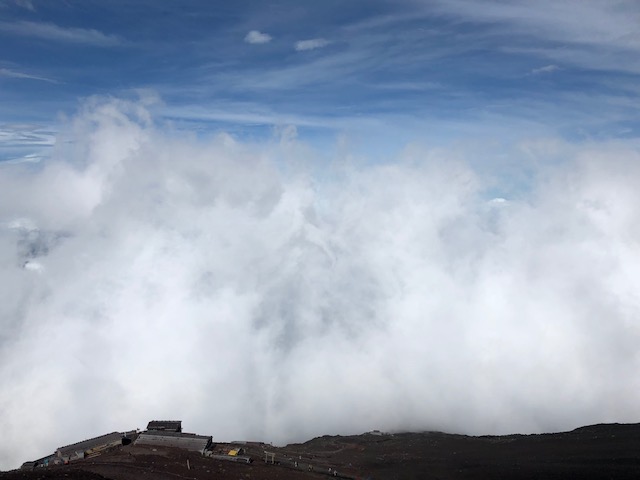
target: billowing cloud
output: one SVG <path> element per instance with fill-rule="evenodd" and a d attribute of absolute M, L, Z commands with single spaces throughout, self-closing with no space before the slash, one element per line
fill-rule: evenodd
<path fill-rule="evenodd" d="M 313 49 L 321 48 L 329 44 L 328 40 L 321 38 L 314 38 L 316 39 L 311 39 L 299 41 L 295 43 L 295 50 L 298 51 L 312 50 Z"/>
<path fill-rule="evenodd" d="M 94 29 L 63 27 L 50 23 L 24 21 L 18 22 L 0 22 L 0 31 L 14 35 L 38 38 L 52 41 L 72 43 L 106 47 L 119 45 L 123 43 L 122 39 L 115 35 L 109 35 Z"/>
<path fill-rule="evenodd" d="M 248 146 L 223 133 L 207 142 L 159 129 L 143 106 L 125 102 L 90 101 L 60 135 L 53 158 L 36 169 L 17 164 L 0 168 L 0 402 L 3 435 L 13 441 L 0 443 L 0 466 L 5 469 L 52 451 L 58 446 L 117 429 L 141 427 L 151 418 L 182 418 L 187 430 L 211 434 L 218 440 L 259 439 L 281 443 L 327 433 L 352 433 L 370 430 L 434 429 L 473 433 L 537 432 L 564 429 L 592 422 L 636 421 L 640 390 L 639 323 L 640 154 L 633 149 L 611 146 L 566 149 L 563 162 L 536 162 L 535 181 L 516 198 L 492 198 L 497 185 L 445 151 L 409 150 L 390 162 L 355 167 L 339 158 L 317 178 L 303 165 L 314 153 L 293 136 Z"/>
<path fill-rule="evenodd" d="M 271 35 L 255 30 L 251 30 L 245 37 L 245 42 L 252 44 L 262 44 L 270 42 L 272 39 Z"/>

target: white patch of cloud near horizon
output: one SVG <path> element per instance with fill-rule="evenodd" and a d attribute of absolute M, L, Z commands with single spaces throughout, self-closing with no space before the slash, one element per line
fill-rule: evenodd
<path fill-rule="evenodd" d="M 119 36 L 106 34 L 97 30 L 71 27 L 61 27 L 51 23 L 24 21 L 19 22 L 0 22 L 0 31 L 14 35 L 39 38 L 47 40 L 90 45 L 107 47 L 120 45 L 124 42 Z"/>
<path fill-rule="evenodd" d="M 322 38 L 317 38 L 313 39 L 303 40 L 295 42 L 295 51 L 302 51 L 311 50 L 324 47 L 330 43 L 326 39 Z"/>
<path fill-rule="evenodd" d="M 0 170 L 0 406 L 3 435 L 13 440 L 0 445 L 0 468 L 11 468 L 65 444 L 111 431 L 142 427 L 153 418 L 182 418 L 185 430 L 213 435 L 218 440 L 255 439 L 285 443 L 323 434 L 357 433 L 369 430 L 440 430 L 470 433 L 538 432 L 564 429 L 595 422 L 636 421 L 640 389 L 639 371 L 640 257 L 640 156 L 636 150 L 602 145 L 567 150 L 566 163 L 540 167 L 531 191 L 518 200 L 486 198 L 484 192 L 495 185 L 445 151 L 408 150 L 393 163 L 354 168 L 337 160 L 329 180 L 317 181 L 306 171 L 304 157 L 310 151 L 291 134 L 285 142 L 245 145 L 224 134 L 204 143 L 157 129 L 141 104 L 94 100 L 86 105 L 62 136 L 52 159 L 36 170 L 18 165 Z M 545 156 L 545 148 L 529 145 L 528 154 Z"/>
<path fill-rule="evenodd" d="M 255 30 L 251 30 L 253 31 L 248 32 L 244 39 L 245 42 L 251 44 L 264 44 L 270 42 L 272 39 L 271 35 Z"/>

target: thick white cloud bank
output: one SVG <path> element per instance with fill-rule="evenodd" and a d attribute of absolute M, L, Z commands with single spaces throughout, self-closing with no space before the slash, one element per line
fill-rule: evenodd
<path fill-rule="evenodd" d="M 355 167 L 339 162 L 314 179 L 303 161 L 314 153 L 289 136 L 281 143 L 243 144 L 223 134 L 209 141 L 186 138 L 155 126 L 142 106 L 119 101 L 93 101 L 86 105 L 59 140 L 54 157 L 37 170 L 31 165 L 0 165 L 0 429 L 0 468 L 11 468 L 63 445 L 110 431 L 141 427 L 154 418 L 182 418 L 185 429 L 223 440 L 254 439 L 283 443 L 325 434 L 432 429 L 466 433 L 540 432 L 566 429 L 589 423 L 639 421 L 640 372 L 640 155 L 632 149 L 607 146 L 571 148 L 563 164 L 540 167 L 530 191 L 517 200 L 487 199 L 488 181 L 463 162 L 447 158 L 446 153 L 415 150 L 388 164 Z"/>

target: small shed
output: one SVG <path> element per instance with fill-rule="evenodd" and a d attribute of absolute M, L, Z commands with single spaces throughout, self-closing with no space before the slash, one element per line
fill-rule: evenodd
<path fill-rule="evenodd" d="M 36 467 L 41 466 L 46 467 L 51 463 L 53 464 L 54 460 L 57 458 L 55 454 L 55 453 L 48 455 L 39 459 L 35 461 L 36 465 Z"/>
<path fill-rule="evenodd" d="M 154 420 L 149 422 L 147 426 L 147 430 L 159 431 L 178 432 L 182 432 L 181 421 L 179 420 Z"/>
<path fill-rule="evenodd" d="M 20 469 L 25 470 L 33 470 L 37 465 L 37 461 L 26 461 L 28 462 L 24 462 L 21 466 Z"/>

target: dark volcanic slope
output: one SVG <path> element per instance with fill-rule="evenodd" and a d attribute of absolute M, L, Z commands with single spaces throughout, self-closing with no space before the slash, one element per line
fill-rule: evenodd
<path fill-rule="evenodd" d="M 53 479 L 124 480 L 141 478 L 158 479 L 308 479 L 327 478 L 329 469 L 337 471 L 339 477 L 382 479 L 520 479 L 640 479 L 640 424 L 608 424 L 580 428 L 570 432 L 551 434 L 470 437 L 433 432 L 386 435 L 365 434 L 357 436 L 327 436 L 281 448 L 266 447 L 276 454 L 279 465 L 264 464 L 263 446 L 246 446 L 254 461 L 251 465 L 245 465 L 205 458 L 197 454 L 169 448 L 154 449 L 135 446 L 125 446 L 95 458 L 65 466 L 0 473 L 0 480 L 49 478 Z M 310 464 L 314 472 L 307 471 Z M 187 459 L 191 468 L 187 470 Z"/>
<path fill-rule="evenodd" d="M 336 463 L 351 463 L 355 469 L 374 478 L 389 479 L 563 479 L 571 478 L 590 479 L 640 479 L 640 424 L 623 425 L 615 424 L 583 427 L 570 432 L 551 434 L 470 437 L 433 432 L 423 433 L 408 433 L 380 436 L 368 434 L 349 437 L 326 437 L 318 438 L 296 447 L 307 452 L 322 452 Z"/>

